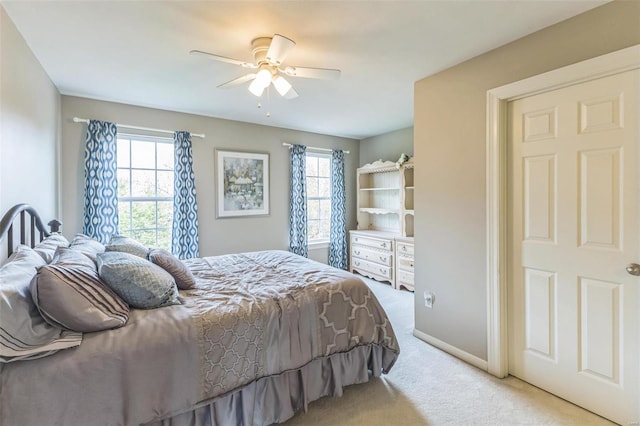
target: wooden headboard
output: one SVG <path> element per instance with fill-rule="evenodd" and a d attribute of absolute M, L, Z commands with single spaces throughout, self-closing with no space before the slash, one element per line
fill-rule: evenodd
<path fill-rule="evenodd" d="M 21 244 L 27 244 L 33 247 L 39 242 L 50 235 L 51 232 L 58 232 L 62 223 L 54 219 L 49 222 L 50 232 L 46 229 L 39 215 L 35 209 L 27 204 L 17 204 L 8 210 L 4 215 L 0 221 L 0 241 L 7 239 L 7 255 L 10 256 L 13 252 L 17 240 Z M 16 239 L 14 235 L 14 222 L 18 222 L 18 216 L 20 225 Z M 29 226 L 27 229 L 27 214 L 29 217 Z"/>

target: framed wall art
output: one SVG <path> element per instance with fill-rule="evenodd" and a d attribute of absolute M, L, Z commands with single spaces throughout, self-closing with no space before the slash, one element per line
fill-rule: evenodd
<path fill-rule="evenodd" d="M 226 150 L 216 150 L 217 207 L 217 218 L 236 217 L 269 215 L 269 154 Z"/>

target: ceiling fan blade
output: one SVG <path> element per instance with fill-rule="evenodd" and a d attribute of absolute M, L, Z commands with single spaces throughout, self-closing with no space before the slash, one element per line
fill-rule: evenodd
<path fill-rule="evenodd" d="M 289 52 L 292 50 L 295 45 L 294 41 L 276 33 L 273 37 L 270 45 L 266 55 L 266 60 L 275 65 L 278 66 L 284 61 Z"/>
<path fill-rule="evenodd" d="M 257 65 L 250 63 L 214 54 L 207 52 L 196 50 L 192 50 L 188 53 L 196 55 L 202 55 L 218 61 L 232 64 L 241 66 L 247 68 L 257 68 Z"/>
<path fill-rule="evenodd" d="M 293 99 L 299 96 L 298 94 L 292 86 L 283 96 L 286 99 Z"/>
<path fill-rule="evenodd" d="M 219 88 L 227 88 L 239 85 L 255 79 L 256 75 L 255 73 L 250 73 L 234 79 L 224 83 L 217 86 Z"/>
<path fill-rule="evenodd" d="M 303 67 L 288 66 L 283 69 L 279 69 L 287 75 L 295 77 L 312 78 L 321 79 L 338 80 L 341 75 L 341 71 L 337 69 L 311 68 Z"/>

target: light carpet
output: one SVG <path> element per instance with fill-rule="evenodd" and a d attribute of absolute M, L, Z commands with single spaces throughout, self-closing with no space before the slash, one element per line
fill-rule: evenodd
<path fill-rule="evenodd" d="M 441 351 L 413 336 L 414 320 L 413 292 L 394 290 L 388 285 L 365 279 L 378 298 L 390 318 L 400 344 L 401 353 L 390 374 L 375 378 L 364 384 L 348 386 L 341 398 L 327 397 L 311 403 L 307 412 L 298 413 L 285 425 L 612 425 L 613 423 L 511 376 L 500 380 L 485 372 Z"/>

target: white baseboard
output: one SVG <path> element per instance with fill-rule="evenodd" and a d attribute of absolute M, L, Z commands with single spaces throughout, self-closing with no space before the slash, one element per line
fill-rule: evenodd
<path fill-rule="evenodd" d="M 488 369 L 488 362 L 478 357 L 460 349 L 442 341 L 434 337 L 415 329 L 414 329 L 412 334 L 416 337 L 430 344 L 435 347 L 456 357 L 482 370 L 487 371 Z"/>

